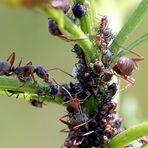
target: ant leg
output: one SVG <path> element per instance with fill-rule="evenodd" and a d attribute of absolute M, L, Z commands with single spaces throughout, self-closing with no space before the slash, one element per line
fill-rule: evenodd
<path fill-rule="evenodd" d="M 9 94 L 11 93 L 7 91 L 5 91 L 6 95 L 9 97 L 13 96 L 15 94 L 13 93 Z"/>
<path fill-rule="evenodd" d="M 24 86 L 26 82 L 23 78 L 24 77 L 18 76 L 16 77 L 18 78 L 21 83 L 22 81 L 22 84 L 18 87 L 23 87 Z"/>
<path fill-rule="evenodd" d="M 89 135 L 95 132 L 96 131 L 90 131 L 82 135 L 84 137 Z"/>
<path fill-rule="evenodd" d="M 25 65 L 32 65 L 32 62 L 30 61 Z"/>
<path fill-rule="evenodd" d="M 17 66 L 17 67 L 21 67 L 20 66 L 22 62 L 22 56 Z"/>
<path fill-rule="evenodd" d="M 12 76 L 14 74 L 12 73 L 4 72 L 3 74 L 7 76 Z"/>
<path fill-rule="evenodd" d="M 66 129 L 68 128 L 65 128 L 59 131 L 63 133 L 68 133 L 70 131 Z"/>
<path fill-rule="evenodd" d="M 126 48 L 120 45 L 119 45 L 115 42 L 114 42 L 117 46 L 123 49 L 128 52 L 129 52 L 134 55 L 138 57 L 139 58 L 130 58 L 135 62 L 143 61 L 144 59 L 144 57 L 135 52 L 131 50 L 129 50 Z"/>
<path fill-rule="evenodd" d="M 119 90 L 120 92 L 127 89 L 132 86 L 134 85 L 135 81 L 135 79 L 131 77 L 127 76 L 124 76 L 124 77 L 116 75 L 117 77 L 127 83 L 127 85 L 123 88 Z"/>
<path fill-rule="evenodd" d="M 70 76 L 70 77 L 74 78 L 72 75 L 59 68 L 53 68 L 46 71 L 58 70 Z"/>
<path fill-rule="evenodd" d="M 15 52 L 14 52 L 8 57 L 7 62 L 11 64 L 11 67 L 13 65 L 15 58 Z"/>
<path fill-rule="evenodd" d="M 62 123 L 63 123 L 70 127 L 71 126 L 70 122 L 63 120 L 63 117 L 64 119 L 67 115 L 64 116 L 59 119 Z"/>
<path fill-rule="evenodd" d="M 35 79 L 33 71 L 31 69 L 31 78 L 33 79 L 34 83 L 38 83 L 37 82 Z"/>
<path fill-rule="evenodd" d="M 86 121 L 86 122 L 83 123 L 73 127 L 73 128 L 71 129 L 76 130 L 81 127 L 85 125 L 91 121 L 95 118 L 97 114 L 95 114 L 91 119 Z"/>

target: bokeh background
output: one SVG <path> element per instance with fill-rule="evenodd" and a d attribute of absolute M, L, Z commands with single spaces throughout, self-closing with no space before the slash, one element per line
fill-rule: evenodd
<path fill-rule="evenodd" d="M 42 65 L 48 69 L 50 68 L 59 67 L 71 73 L 74 63 L 76 62 L 75 55 L 71 52 L 72 44 L 64 42 L 52 36 L 48 32 L 47 17 L 38 11 L 36 10 L 29 10 L 19 7 L 10 7 L 0 3 L 0 59 L 4 61 L 11 52 L 15 51 L 16 55 L 16 65 L 20 58 L 23 57 L 23 64 L 25 64 L 31 60 L 35 66 Z M 50 104 L 42 109 L 34 108 L 26 101 L 22 99 L 17 99 L 13 97 L 8 97 L 5 95 L 0 95 L 0 148 L 60 148 L 66 137 L 66 134 L 60 133 L 60 130 L 65 127 L 58 119 L 64 114 L 65 108 L 55 104 Z M 145 57 L 145 61 L 138 63 L 140 69 L 134 73 L 134 77 L 136 80 L 135 86 L 128 89 L 128 90 L 121 92 L 120 101 L 120 115 L 123 116 L 124 120 L 123 126 L 127 128 L 138 123 L 148 120 L 148 102 L 147 98 L 148 88 L 148 70 L 147 66 L 148 60 L 148 52 L 147 48 L 148 43 L 143 43 L 134 50 Z M 133 12 L 139 1 L 135 0 L 103 0 L 97 3 L 98 11 L 100 13 L 108 15 L 110 18 L 110 26 L 112 26 L 114 32 L 117 33 L 128 17 Z M 147 32 L 148 32 L 148 16 L 145 16 L 145 18 L 128 38 L 124 45 L 126 47 L 133 41 Z M 69 77 L 59 72 L 52 72 L 51 74 L 58 82 L 62 83 L 72 81 Z"/>

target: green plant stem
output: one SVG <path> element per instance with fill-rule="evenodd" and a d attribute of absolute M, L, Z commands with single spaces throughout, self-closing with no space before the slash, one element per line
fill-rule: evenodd
<path fill-rule="evenodd" d="M 145 15 L 148 11 L 148 0 L 142 0 L 142 1 L 136 9 L 135 11 L 124 26 L 123 27 L 115 39 L 111 46 L 111 50 L 112 49 L 114 54 L 113 57 L 112 65 L 114 65 L 114 62 L 115 64 L 117 57 L 118 59 L 117 55 L 119 50 L 119 47 L 115 44 L 122 45 L 125 41 L 126 39 L 127 41 L 128 36 L 136 27 L 141 21 Z"/>
<path fill-rule="evenodd" d="M 141 137 L 148 135 L 148 122 L 144 122 L 146 123 L 143 123 L 128 129 L 119 134 L 112 139 L 107 146 L 107 148 L 121 148 L 127 145 L 133 141 L 139 139 Z"/>
<path fill-rule="evenodd" d="M 5 93 L 6 95 L 6 91 L 10 90 L 14 92 L 16 97 L 18 93 L 20 93 L 19 98 L 23 98 L 27 100 L 29 100 L 34 97 L 39 99 L 39 100 L 47 103 L 50 102 L 54 102 L 58 104 L 61 104 L 63 102 L 61 98 L 61 96 L 56 96 L 56 99 L 53 99 L 52 95 L 51 97 L 49 86 L 45 83 L 38 82 L 37 84 L 32 81 L 28 81 L 22 86 L 23 83 L 18 80 L 17 78 L 13 77 L 0 76 L 0 93 Z M 46 94 L 46 96 L 42 97 L 43 96 L 38 96 L 38 90 L 44 90 Z"/>
<path fill-rule="evenodd" d="M 64 29 L 65 30 L 69 33 L 73 40 L 74 38 L 76 42 L 80 45 L 83 50 L 84 53 L 86 57 L 86 59 L 88 62 L 89 63 L 94 60 L 96 51 L 92 48 L 92 44 L 88 37 L 84 34 L 82 30 L 72 22 L 71 21 L 69 18 L 64 15 L 63 14 L 63 19 L 64 19 L 63 23 Z M 59 24 L 59 16 L 61 16 L 61 11 L 56 10 L 52 8 L 50 8 L 46 6 L 42 6 L 41 9 L 49 16 Z"/>
<path fill-rule="evenodd" d="M 96 11 L 95 2 L 94 0 L 89 0 L 90 4 L 91 16 L 92 24 L 93 22 L 92 28 L 95 29 L 97 28 L 97 15 Z M 94 29 L 94 31 L 95 31 L 95 30 Z"/>

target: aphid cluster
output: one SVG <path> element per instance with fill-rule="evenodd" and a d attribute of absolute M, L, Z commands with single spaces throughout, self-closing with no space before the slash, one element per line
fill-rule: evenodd
<path fill-rule="evenodd" d="M 76 55 L 78 61 L 75 65 L 72 71 L 72 75 L 68 74 L 79 81 L 76 83 L 72 83 L 61 85 L 59 88 L 59 94 L 63 96 L 64 105 L 66 103 L 67 114 L 60 118 L 60 121 L 68 126 L 68 130 L 66 129 L 60 130 L 63 132 L 68 132 L 68 136 L 64 144 L 67 148 L 79 147 L 77 148 L 87 147 L 91 148 L 92 147 L 104 148 L 110 139 L 122 131 L 121 127 L 122 118 L 117 115 L 116 112 L 117 103 L 113 101 L 113 99 L 117 91 L 117 82 L 112 81 L 113 76 L 123 80 L 128 83 L 126 89 L 129 85 L 133 85 L 135 81 L 131 76 L 133 71 L 138 68 L 136 62 L 143 60 L 144 58 L 132 51 L 128 51 L 138 57 L 136 58 L 130 58 L 123 56 L 119 56 L 116 63 L 112 67 L 112 55 L 114 54 L 110 46 L 113 41 L 114 43 L 114 36 L 112 31 L 109 27 L 109 22 L 107 16 L 101 15 L 100 26 L 99 24 L 98 30 L 92 41 L 96 49 L 96 53 L 100 55 L 100 57 L 97 57 L 96 60 L 88 64 L 85 58 L 82 48 L 77 44 L 74 45 L 72 50 Z M 67 16 L 72 13 L 73 17 L 72 21 L 76 19 L 80 19 L 86 15 L 87 9 L 85 5 L 81 3 L 76 2 L 72 8 L 72 12 L 66 11 L 66 13 L 62 7 L 62 9 Z M 50 33 L 67 41 L 75 41 L 69 39 L 62 35 L 57 25 L 53 20 L 49 19 L 48 25 Z M 91 111 L 87 111 L 86 105 L 89 100 L 93 100 L 97 104 Z M 126 51 L 127 49 L 120 46 L 116 42 L 116 45 Z M 76 23 L 76 21 L 73 22 Z"/>

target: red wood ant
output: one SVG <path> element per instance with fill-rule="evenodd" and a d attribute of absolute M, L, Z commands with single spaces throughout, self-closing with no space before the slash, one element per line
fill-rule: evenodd
<path fill-rule="evenodd" d="M 14 62 L 15 58 L 15 52 L 13 52 L 7 59 L 6 61 L 0 61 L 0 75 L 4 75 L 9 76 L 13 74 L 12 71 L 13 67 L 12 66 Z"/>
<path fill-rule="evenodd" d="M 118 61 L 117 62 L 113 68 L 114 71 L 119 75 L 118 77 L 126 81 L 129 84 L 126 87 L 126 88 L 134 84 L 135 80 L 131 77 L 133 71 L 138 69 L 138 66 L 136 62 L 138 62 L 144 60 L 144 57 L 134 52 L 135 51 L 128 50 L 128 51 L 138 57 L 136 58 L 130 58 L 123 56 L 119 57 Z M 127 50 L 126 48 L 123 49 Z"/>

